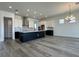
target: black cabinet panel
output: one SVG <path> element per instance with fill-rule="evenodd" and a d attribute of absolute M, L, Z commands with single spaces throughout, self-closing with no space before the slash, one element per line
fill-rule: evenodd
<path fill-rule="evenodd" d="M 20 33 L 20 38 L 19 38 L 21 42 L 30 41 L 28 40 L 33 40 L 33 33 Z"/>
<path fill-rule="evenodd" d="M 39 31 L 41 32 L 35 32 L 23 33 L 19 33 L 19 39 L 21 42 L 25 42 L 28 41 L 33 40 L 44 37 L 45 36 L 44 31 Z"/>
<path fill-rule="evenodd" d="M 52 35 L 53 37 L 53 30 L 46 30 L 46 35 Z"/>
<path fill-rule="evenodd" d="M 20 33 L 21 32 L 15 32 L 15 39 L 19 39 Z"/>

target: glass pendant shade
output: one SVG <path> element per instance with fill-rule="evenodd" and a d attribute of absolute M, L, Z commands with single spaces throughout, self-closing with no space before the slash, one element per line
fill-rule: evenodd
<path fill-rule="evenodd" d="M 69 22 L 75 22 L 76 21 L 76 17 L 72 15 L 71 10 L 71 5 L 69 5 L 69 16 L 68 16 L 64 19 Z"/>
<path fill-rule="evenodd" d="M 64 19 L 69 20 L 75 20 L 77 18 L 72 15 L 69 16 L 68 16 Z"/>

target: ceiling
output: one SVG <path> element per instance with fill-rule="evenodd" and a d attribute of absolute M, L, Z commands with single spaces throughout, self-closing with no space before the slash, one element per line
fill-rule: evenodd
<path fill-rule="evenodd" d="M 69 4 L 71 4 L 72 10 L 79 9 L 79 5 L 76 5 L 75 2 L 70 3 L 72 2 L 0 2 L 0 10 L 8 11 L 14 13 L 15 13 L 16 8 L 17 9 L 19 13 L 18 14 L 18 15 L 32 17 L 32 18 L 36 18 L 40 19 L 42 17 L 46 17 L 53 16 L 59 14 L 64 13 L 68 11 L 69 11 Z M 10 10 L 9 6 L 13 6 L 12 7 Z M 27 9 L 31 10 L 28 12 Z"/>

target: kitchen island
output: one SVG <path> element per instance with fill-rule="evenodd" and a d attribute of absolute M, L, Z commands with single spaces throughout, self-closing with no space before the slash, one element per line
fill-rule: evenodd
<path fill-rule="evenodd" d="M 19 39 L 21 42 L 25 42 L 33 40 L 40 38 L 45 37 L 45 31 L 29 31 L 27 32 L 19 32 Z M 16 36 L 16 35 L 15 34 L 15 36 Z"/>

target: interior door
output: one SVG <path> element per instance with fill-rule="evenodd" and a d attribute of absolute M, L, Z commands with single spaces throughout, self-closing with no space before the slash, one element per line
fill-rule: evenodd
<path fill-rule="evenodd" d="M 4 38 L 7 39 L 12 39 L 12 18 L 6 17 L 4 17 Z"/>

